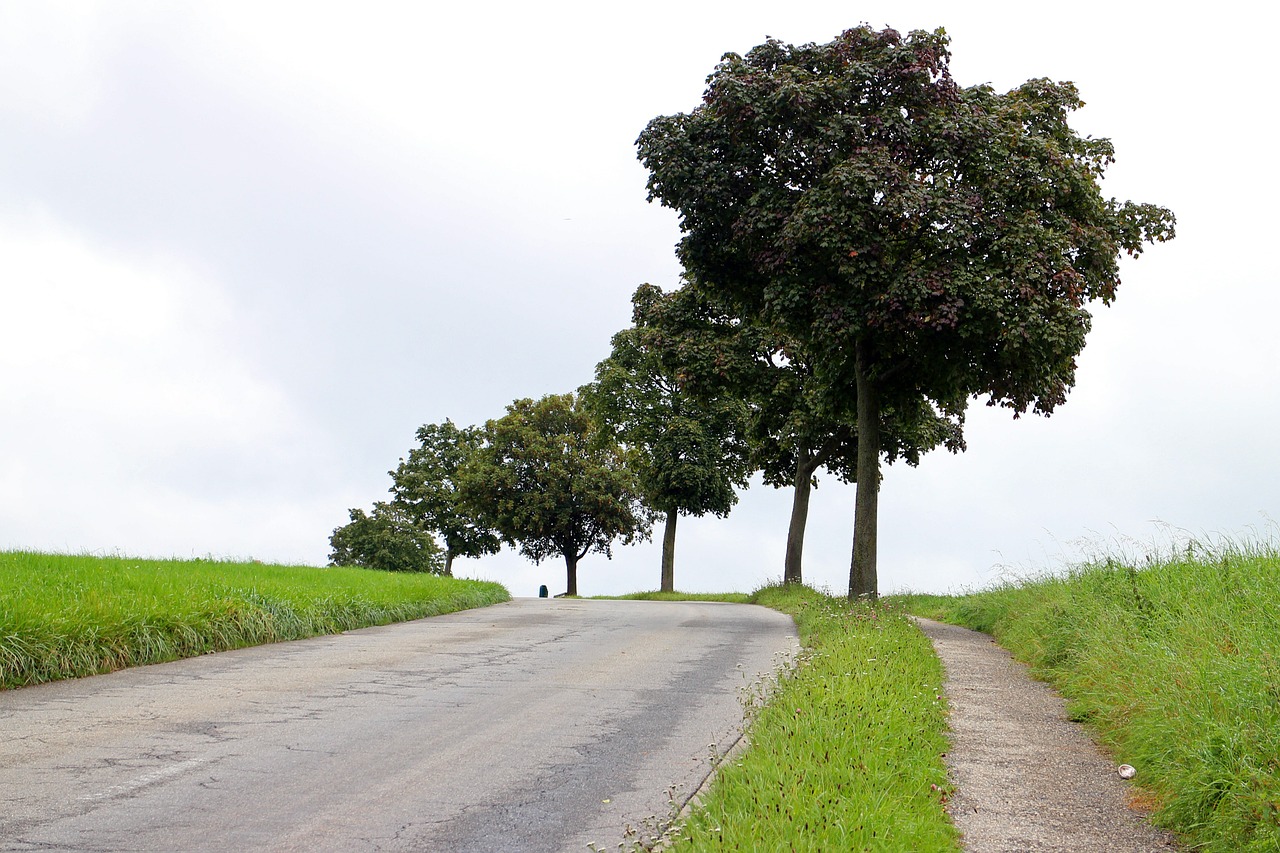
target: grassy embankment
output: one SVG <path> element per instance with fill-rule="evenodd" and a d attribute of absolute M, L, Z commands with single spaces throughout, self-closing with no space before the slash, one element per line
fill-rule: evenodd
<path fill-rule="evenodd" d="M 1274 546 L 1224 546 L 1207 553 L 1144 561 L 1103 560 L 1068 574 L 958 597 L 911 596 L 905 604 L 915 612 L 987 632 L 1066 696 L 1070 715 L 1089 726 L 1117 760 L 1137 767 L 1141 803 L 1154 808 L 1153 822 L 1179 833 L 1195 849 L 1226 852 L 1280 850 L 1280 551 Z"/>
<path fill-rule="evenodd" d="M 500 584 L 419 574 L 379 572 L 352 568 L 315 568 L 199 560 L 189 561 L 55 555 L 26 552 L 0 552 L 0 688 L 9 688 L 269 642 L 294 639 L 445 613 L 509 600 L 509 594 Z"/>
<path fill-rule="evenodd" d="M 744 593 L 694 593 L 649 591 L 616 596 L 600 596 L 607 599 L 620 600 L 684 601 L 712 601 L 734 603 L 754 603 L 753 595 Z"/>
<path fill-rule="evenodd" d="M 958 837 L 943 808 L 948 786 L 942 755 L 947 749 L 941 667 L 929 642 L 895 605 L 852 604 L 802 587 L 769 587 L 750 595 L 705 596 L 701 598 L 758 603 L 794 616 L 803 648 L 799 666 L 779 683 L 763 706 L 754 710 L 749 730 L 750 748 L 722 766 L 698 808 L 670 836 L 670 851 L 730 850 L 847 851 L 867 850 L 956 851 Z"/>

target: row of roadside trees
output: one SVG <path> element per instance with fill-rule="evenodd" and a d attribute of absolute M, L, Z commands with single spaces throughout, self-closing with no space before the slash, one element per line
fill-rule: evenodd
<path fill-rule="evenodd" d="M 1114 154 L 1110 141 L 1078 136 L 1067 120 L 1082 103 L 1073 85 L 1037 79 L 1001 95 L 987 86 L 961 87 L 952 80 L 945 32 L 874 30 L 864 24 L 825 44 L 792 46 L 771 39 L 743 56 L 727 53 L 710 77 L 702 104 L 690 112 L 655 118 L 636 140 L 651 198 L 680 213 L 683 285 L 671 292 L 644 284 L 633 296 L 634 325 L 618 334 L 593 383 L 573 395 L 518 401 L 482 429 L 428 426 L 419 431 L 420 444 L 393 474 L 393 499 L 334 533 L 334 560 L 372 563 L 361 530 L 388 532 L 386 558 L 433 560 L 424 530 L 440 535 L 444 570 L 454 557 L 490 553 L 504 539 L 535 560 L 558 554 L 566 560 L 569 593 L 576 592 L 576 564 L 585 554 L 646 535 L 656 516 L 665 519 L 662 589 L 671 589 L 675 526 L 680 514 L 727 514 L 752 473 L 794 492 L 783 580 L 800 582 L 809 492 L 820 469 L 857 485 L 849 596 L 875 596 L 878 589 L 876 529 L 882 463 L 914 463 L 935 447 L 962 451 L 964 412 L 970 400 L 1048 416 L 1066 399 L 1091 320 L 1090 303 L 1110 304 L 1118 286 L 1118 256 L 1173 237 L 1174 215 L 1161 207 L 1103 198 L 1099 183 Z"/>
<path fill-rule="evenodd" d="M 371 516 L 353 508 L 349 524 L 334 531 L 332 562 L 396 570 L 452 572 L 453 559 L 495 553 L 504 541 L 535 561 L 558 557 L 566 564 L 566 593 L 577 594 L 577 563 L 591 552 L 611 555 L 612 546 L 648 538 L 654 521 L 664 520 L 661 589 L 674 590 L 675 526 L 680 515 L 728 514 L 750 472 L 742 429 L 744 408 L 738 399 L 699 399 L 681 389 L 680 382 L 661 365 L 636 328 L 615 335 L 613 354 L 597 367 L 597 381 L 573 393 L 514 401 L 503 415 L 480 428 L 431 423 L 417 430 L 418 443 L 392 472 L 391 500 L 375 504 Z M 636 296 L 658 292 L 645 285 Z"/>

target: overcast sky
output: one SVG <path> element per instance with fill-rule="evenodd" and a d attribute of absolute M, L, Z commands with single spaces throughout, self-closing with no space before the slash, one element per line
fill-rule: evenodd
<path fill-rule="evenodd" d="M 1052 567 L 1083 552 L 1140 549 L 1189 535 L 1275 536 L 1280 510 L 1280 335 L 1274 228 L 1276 101 L 1271 43 L 1280 15 L 1268 4 L 1225 2 L 1194 15 L 1157 3 L 702 2 L 457 4 L 208 2 L 0 3 L 0 547 L 148 556 L 221 556 L 324 565 L 331 530 L 387 494 L 388 476 L 424 422 L 484 423 L 514 399 L 572 390 L 587 381 L 630 315 L 629 296 L 640 282 L 676 286 L 677 215 L 649 202 L 633 142 L 650 118 L 695 108 L 708 74 L 724 51 L 745 52 L 771 35 L 791 43 L 828 41 L 850 25 L 948 30 L 957 82 L 1008 89 L 1033 76 L 1075 81 L 1088 105 L 1073 121 L 1079 132 L 1113 139 L 1118 153 L 1103 192 L 1174 209 L 1179 238 L 1123 265 L 1118 302 L 1098 311 L 1069 402 L 1048 420 L 971 406 L 965 455 L 927 455 L 918 469 L 888 469 L 880 501 L 880 588 L 946 592 Z M 781 575 L 790 493 L 755 485 L 729 518 L 682 521 L 675 568 L 678 588 L 749 590 Z M 805 580 L 840 592 L 847 588 L 854 490 L 824 478 L 813 498 L 805 556 Z M 650 543 L 582 561 L 579 590 L 598 595 L 657 587 L 660 547 Z M 456 564 L 457 574 L 500 580 L 519 596 L 564 586 L 563 563 L 534 566 L 512 552 Z"/>

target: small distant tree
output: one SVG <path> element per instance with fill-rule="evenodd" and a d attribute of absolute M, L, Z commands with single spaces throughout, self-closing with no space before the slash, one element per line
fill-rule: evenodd
<path fill-rule="evenodd" d="M 490 521 L 504 540 L 518 546 L 524 555 L 537 562 L 554 555 L 563 556 L 567 573 L 566 594 L 577 595 L 577 563 L 592 551 L 611 557 L 613 542 L 629 543 L 648 536 L 652 521 L 633 474 L 626 465 L 622 449 L 615 444 L 599 442 L 599 433 L 588 413 L 573 394 L 518 400 L 508 406 L 506 416 L 486 423 L 483 444 L 461 470 L 458 482 L 465 507 Z"/>
<path fill-rule="evenodd" d="M 444 543 L 444 575 L 451 575 L 454 557 L 478 557 L 499 552 L 500 541 L 496 533 L 482 517 L 462 505 L 458 480 L 460 468 L 474 455 L 482 440 L 482 432 L 472 427 L 458 428 L 450 419 L 438 424 L 426 424 L 417 430 L 418 447 L 411 449 L 407 459 L 402 458 L 396 470 L 392 471 L 394 503 L 421 528 L 436 533 Z"/>
<path fill-rule="evenodd" d="M 440 548 L 430 533 L 418 526 L 397 507 L 391 503 L 377 502 L 371 514 L 366 514 L 363 509 L 354 508 L 349 511 L 350 523 L 334 530 L 330 538 L 331 549 L 330 562 L 336 566 L 354 566 L 389 571 L 442 573 L 443 569 Z"/>
<path fill-rule="evenodd" d="M 582 398 L 610 442 L 621 442 L 648 504 L 665 517 L 660 580 L 661 591 L 674 592 L 674 556 L 678 515 L 727 515 L 737 501 L 736 488 L 745 488 L 750 470 L 745 439 L 746 404 L 740 399 L 727 395 L 703 399 L 685 391 L 674 371 L 663 360 L 653 328 L 647 325 L 647 307 L 662 294 L 650 285 L 641 285 L 633 298 L 635 326 L 614 335 L 611 355 L 596 367 L 596 382 L 581 389 Z"/>

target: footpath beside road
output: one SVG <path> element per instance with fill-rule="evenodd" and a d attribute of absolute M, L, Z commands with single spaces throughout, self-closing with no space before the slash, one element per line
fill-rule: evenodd
<path fill-rule="evenodd" d="M 1102 754 L 1080 725 L 1067 720 L 1064 701 L 1047 685 L 1031 678 L 1027 669 L 985 634 L 924 619 L 916 620 L 933 644 L 946 670 L 945 692 L 950 705 L 951 747 L 947 762 L 956 791 L 950 803 L 950 813 L 964 837 L 964 848 L 971 853 L 1025 853 L 1044 850 L 1059 853 L 1146 853 L 1178 849 L 1174 837 L 1150 827 L 1128 804 L 1129 785 L 1119 778 L 1115 764 Z"/>

